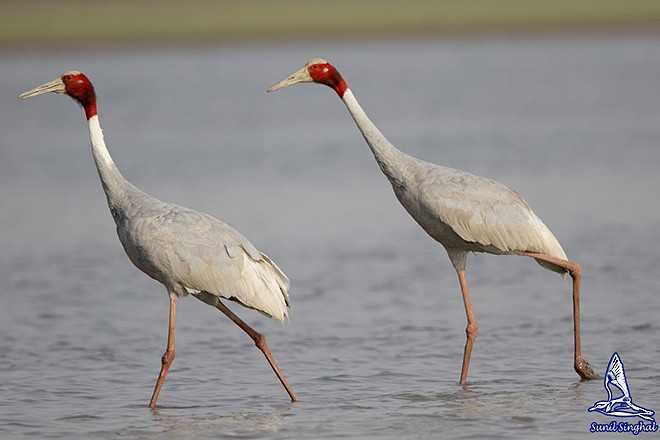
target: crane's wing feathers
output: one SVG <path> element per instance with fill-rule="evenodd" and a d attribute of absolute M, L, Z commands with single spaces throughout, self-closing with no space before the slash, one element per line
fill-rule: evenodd
<path fill-rule="evenodd" d="M 502 253 L 533 252 L 542 253 L 564 259 L 566 255 L 558 241 L 547 227 L 518 193 L 498 182 L 462 171 L 423 162 L 424 166 L 416 167 L 422 171 L 416 175 L 414 180 L 418 193 L 416 198 L 419 202 L 419 210 L 424 212 L 430 221 L 439 219 L 464 241 L 483 246 L 485 251 L 492 252 L 494 249 Z"/>
<path fill-rule="evenodd" d="M 161 206 L 144 209 L 145 203 L 138 207 L 140 215 L 128 216 L 135 220 L 124 222 L 124 230 L 118 230 L 121 241 L 134 264 L 145 273 L 164 284 L 170 290 L 178 294 L 205 292 L 240 303 L 283 322 L 288 313 L 289 299 L 289 280 L 273 261 L 254 247 L 244 236 L 230 226 L 211 216 L 193 210 L 162 202 Z"/>

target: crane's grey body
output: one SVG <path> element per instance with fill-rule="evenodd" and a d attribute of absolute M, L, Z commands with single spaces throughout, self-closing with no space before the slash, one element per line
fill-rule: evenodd
<path fill-rule="evenodd" d="M 196 295 L 201 292 L 235 301 L 282 321 L 287 313 L 289 281 L 282 271 L 265 255 L 260 252 L 240 233 L 228 225 L 210 215 L 162 201 L 147 194 L 124 179 L 107 155 L 99 147 L 94 156 L 111 213 L 116 224 L 119 240 L 133 264 L 147 275 L 163 284 L 171 295 Z M 97 124 L 90 120 L 90 134 L 93 144 L 99 145 Z"/>
<path fill-rule="evenodd" d="M 349 88 L 344 94 L 343 100 L 372 151 L 381 169 L 390 182 L 399 201 L 406 210 L 427 233 L 445 247 L 457 271 L 465 266 L 467 252 L 485 252 L 493 254 L 518 254 L 526 252 L 545 254 L 566 260 L 566 255 L 556 238 L 518 193 L 498 182 L 463 171 L 426 162 L 408 155 L 395 148 L 372 123 L 357 102 Z M 544 261 L 536 260 L 544 267 L 565 274 L 565 269 Z"/>

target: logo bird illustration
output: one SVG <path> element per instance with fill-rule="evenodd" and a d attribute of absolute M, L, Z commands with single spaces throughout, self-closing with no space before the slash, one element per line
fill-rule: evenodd
<path fill-rule="evenodd" d="M 645 420 L 655 422 L 654 417 L 655 411 L 640 406 L 633 403 L 626 377 L 623 363 L 620 358 L 617 352 L 614 352 L 608 365 L 604 379 L 604 386 L 608 394 L 608 399 L 596 402 L 588 411 L 592 412 L 596 411 L 608 416 L 617 417 L 639 417 Z M 613 387 L 618 388 L 622 394 L 619 397 L 613 398 Z"/>

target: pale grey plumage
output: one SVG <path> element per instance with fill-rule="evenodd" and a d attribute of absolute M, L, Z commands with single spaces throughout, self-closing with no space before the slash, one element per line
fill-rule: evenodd
<path fill-rule="evenodd" d="M 102 159 L 103 154 L 95 154 L 95 160 L 121 244 L 134 265 L 146 274 L 164 285 L 171 295 L 184 295 L 204 292 L 238 302 L 247 307 L 257 310 L 282 322 L 287 316 L 289 280 L 279 268 L 265 255 L 260 252 L 240 233 L 220 220 L 203 213 L 162 201 L 145 193 L 126 180 L 112 163 Z M 102 135 L 97 140 L 96 125 L 90 119 L 90 133 L 94 144 L 101 145 Z"/>
<path fill-rule="evenodd" d="M 223 222 L 206 214 L 162 201 L 143 192 L 123 177 L 108 152 L 96 110 L 96 96 L 91 82 L 79 71 L 68 71 L 59 78 L 28 91 L 18 96 L 23 99 L 50 92 L 70 95 L 85 108 L 94 160 L 121 243 L 132 262 L 143 272 L 163 284 L 171 295 L 185 295 L 203 292 L 236 301 L 283 322 L 287 314 L 289 281 L 282 271 L 266 256 L 258 251 L 243 235 Z"/>
<path fill-rule="evenodd" d="M 566 255 L 558 241 L 535 213 L 519 195 L 500 183 L 462 171 L 422 161 L 406 154 L 394 147 L 368 117 L 337 70 L 325 60 L 314 57 L 301 69 L 268 89 L 272 91 L 300 82 L 318 82 L 329 86 L 335 90 L 346 106 L 374 155 L 379 166 L 390 182 L 398 199 L 407 211 L 427 233 L 445 247 L 456 269 L 464 269 L 467 252 L 486 252 L 496 254 L 517 254 L 527 252 L 538 253 L 565 260 Z M 566 273 L 566 269 L 546 261 L 536 259 L 542 266 L 560 273 Z"/>
<path fill-rule="evenodd" d="M 579 323 L 579 290 L 581 270 L 579 264 L 567 260 L 566 254 L 555 237 L 535 213 L 519 195 L 500 183 L 462 171 L 422 161 L 403 153 L 391 144 L 366 115 L 341 75 L 331 64 L 321 58 L 313 58 L 301 69 L 269 88 L 269 92 L 297 83 L 315 82 L 331 87 L 344 103 L 370 148 L 380 168 L 390 182 L 399 201 L 406 210 L 429 235 L 443 245 L 458 275 L 467 318 L 466 339 L 460 383 L 466 382 L 471 353 L 478 329 L 469 293 L 465 268 L 468 252 L 484 252 L 494 254 L 518 254 L 533 258 L 545 268 L 563 274 L 569 273 L 573 281 L 574 353 L 574 368 L 582 378 L 591 379 L 598 377 L 581 355 Z"/>
<path fill-rule="evenodd" d="M 161 201 L 128 184 L 119 198 L 108 197 L 108 202 L 116 224 L 119 238 L 128 256 L 135 265 L 146 274 L 163 284 L 171 294 L 184 295 L 205 292 L 235 301 L 282 321 L 287 314 L 289 281 L 282 271 L 265 255 L 260 252 L 239 232 L 214 217 L 183 207 Z"/>
<path fill-rule="evenodd" d="M 282 271 L 264 254 L 260 252 L 240 233 L 221 221 L 206 214 L 159 200 L 145 193 L 127 181 L 118 170 L 107 149 L 97 115 L 96 97 L 92 83 L 79 71 L 69 71 L 59 78 L 19 95 L 23 99 L 49 92 L 69 95 L 83 106 L 87 118 L 93 156 L 112 216 L 115 222 L 119 239 L 129 258 L 138 269 L 164 285 L 170 296 L 170 308 L 167 349 L 162 358 L 162 366 L 150 403 L 150 407 L 155 407 L 164 380 L 175 356 L 174 332 L 178 297 L 190 294 L 221 311 L 249 335 L 265 356 L 293 402 L 298 400 L 273 359 L 264 337 L 244 322 L 221 302 L 221 298 L 232 300 L 283 322 L 287 316 L 289 305 L 288 297 L 289 281 Z"/>
<path fill-rule="evenodd" d="M 342 98 L 373 153 L 381 169 L 390 182 L 398 199 L 406 210 L 427 233 L 445 247 L 454 266 L 459 270 L 465 266 L 467 252 L 485 252 L 495 254 L 519 254 L 525 252 L 541 253 L 565 260 L 566 254 L 555 237 L 519 194 L 498 182 L 463 171 L 426 162 L 408 155 L 395 148 L 369 119 L 352 94 L 348 88 Z M 537 260 L 542 266 L 560 273 L 566 273 L 566 269 L 541 260 Z"/>

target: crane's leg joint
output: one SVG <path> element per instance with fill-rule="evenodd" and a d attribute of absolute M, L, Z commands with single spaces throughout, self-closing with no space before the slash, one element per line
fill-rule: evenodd
<path fill-rule="evenodd" d="M 263 351 L 268 348 L 265 337 L 260 333 L 255 331 L 254 335 L 251 335 L 257 348 L 258 348 Z"/>
<path fill-rule="evenodd" d="M 466 335 L 468 339 L 473 341 L 476 339 L 478 332 L 478 325 L 476 321 L 472 321 L 474 322 L 468 322 L 467 326 L 466 327 Z"/>
<path fill-rule="evenodd" d="M 161 359 L 161 362 L 163 366 L 170 366 L 173 361 L 175 357 L 175 351 L 174 349 L 170 350 L 168 349 L 163 355 Z"/>

